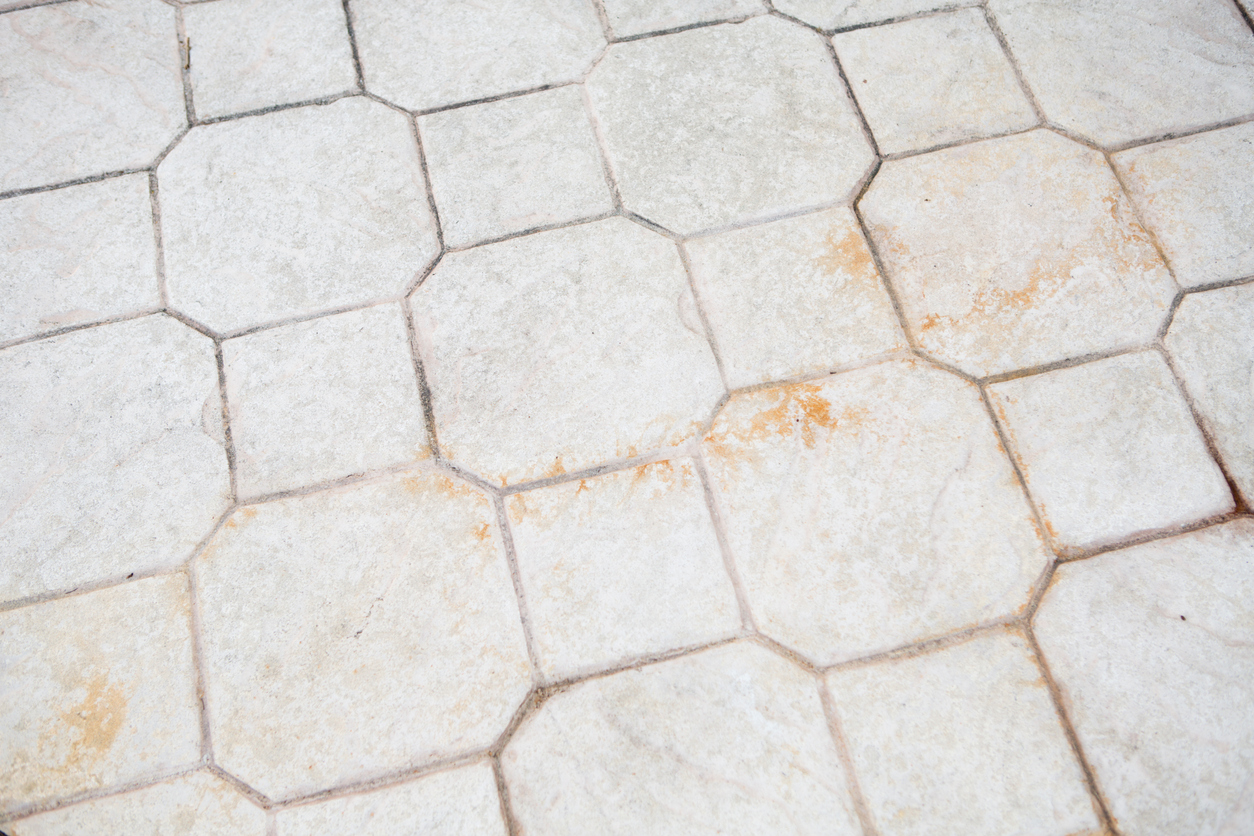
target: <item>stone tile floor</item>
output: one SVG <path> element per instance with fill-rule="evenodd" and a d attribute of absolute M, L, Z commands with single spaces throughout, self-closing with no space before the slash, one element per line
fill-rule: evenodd
<path fill-rule="evenodd" d="M 1254 8 L 1228 0 L 71 0 L 0 0 L 0 829 L 5 834 L 760 834 L 1246 836 L 1254 833 L 1254 200 Z"/>

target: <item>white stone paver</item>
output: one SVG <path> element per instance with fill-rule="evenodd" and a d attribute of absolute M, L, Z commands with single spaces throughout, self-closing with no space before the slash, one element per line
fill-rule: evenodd
<path fill-rule="evenodd" d="M 1177 279 L 1185 288 L 1254 275 L 1254 247 L 1249 246 L 1254 234 L 1254 174 L 1254 124 L 1248 123 L 1161 144 L 1145 146 L 1117 154 L 1111 158 L 1127 185 L 1134 204 L 1161 245 Z"/>
<path fill-rule="evenodd" d="M 195 112 L 201 120 L 345 93 L 357 87 L 343 5 L 337 0 L 290 0 L 284 3 L 270 3 L 263 0 L 220 0 L 187 6 L 183 13 L 185 33 L 192 47 L 188 66 Z"/>
<path fill-rule="evenodd" d="M 399 833 L 438 836 L 506 836 L 494 774 L 490 765 L 481 761 L 473 765 L 438 773 L 406 783 L 368 792 L 285 809 L 275 814 L 276 836 L 308 836 L 312 834 L 336 832 L 352 833 L 356 836 L 392 836 Z"/>
<path fill-rule="evenodd" d="M 0 601 L 63 590 L 129 573 L 150 571 L 185 560 L 228 506 L 230 487 L 216 365 L 212 341 L 170 318 L 159 315 L 92 328 L 0 351 L 0 546 Z"/>
<path fill-rule="evenodd" d="M 1164 359 L 1156 352 L 1147 350 L 993 385 L 989 389 L 990 398 L 1011 443 L 1012 450 L 1051 536 L 1062 547 L 1078 549 L 1098 547 L 1151 530 L 1187 524 L 1229 511 L 1234 503 L 1221 471 L 1212 458 Z"/>
<path fill-rule="evenodd" d="M 1249 420 L 1254 408 L 1254 308 L 1254 284 L 1189 294 L 1181 301 L 1164 342 L 1189 394 L 1220 454 L 1228 473 L 1246 499 L 1254 498 L 1254 424 Z"/>
<path fill-rule="evenodd" d="M 828 730 L 814 677 L 760 647 L 742 643 L 580 684 L 553 697 L 524 723 L 501 757 L 511 803 L 524 831 L 560 834 L 619 832 L 670 834 L 857 834 L 859 829 L 836 750 Z"/>
<path fill-rule="evenodd" d="M 725 638 L 737 632 L 741 625 L 734 589 L 727 575 L 701 483 L 691 460 L 679 459 L 656 462 L 598 477 L 512 495 L 506 504 L 541 671 L 553 680 L 645 656 Z"/>
<path fill-rule="evenodd" d="M 1183 832 L 1212 835 L 1247 832 L 1254 824 L 1249 788 L 1254 777 L 1254 541 L 1254 525 L 1247 519 L 1061 566 L 1035 620 L 1035 633 L 1066 703 L 1081 744 L 1122 832 L 1161 836 Z"/>
<path fill-rule="evenodd" d="M 413 463 L 430 456 L 421 400 L 403 314 L 398 304 L 389 304 L 272 329 L 223 342 L 224 368 L 236 458 L 238 489 L 242 497 L 271 493 L 385 467 Z"/>
<path fill-rule="evenodd" d="M 602 0 L 608 21 L 616 37 L 625 38 L 704 23 L 713 23 L 761 14 L 766 10 L 762 0 Z"/>
<path fill-rule="evenodd" d="M 200 757 L 200 727 L 193 666 L 189 591 L 186 575 L 175 573 L 0 614 L 0 653 L 4 674 L 0 679 L 0 722 L 6 731 L 0 737 L 0 814 L 15 812 L 25 806 L 143 779 L 149 775 L 194 764 Z"/>
<path fill-rule="evenodd" d="M 430 114 L 418 120 L 446 245 L 460 247 L 537 227 L 586 219 L 612 210 L 612 200 L 593 129 L 578 86 L 572 85 L 553 90 Z"/>
<path fill-rule="evenodd" d="M 693 282 L 707 316 L 729 386 L 736 388 L 829 370 L 837 366 L 904 348 L 906 343 L 891 302 L 852 212 L 844 207 L 692 240 L 685 244 L 692 269 Z"/>
<path fill-rule="evenodd" d="M 593 3 L 581 0 L 349 0 L 367 90 L 409 110 L 421 111 L 579 80 L 605 48 L 605 40 Z"/>
<path fill-rule="evenodd" d="M 815 382 L 738 394 L 724 407 L 702 444 L 733 558 L 744 582 L 750 608 L 762 631 L 823 665 L 929 638 L 1021 610 L 1048 559 L 1028 506 L 973 384 L 920 364 L 893 362 Z"/>
<path fill-rule="evenodd" d="M 227 332 L 272 321 L 401 295 L 439 251 L 411 122 L 402 115 L 365 98 L 350 98 L 323 106 L 309 106 L 195 128 L 158 167 L 161 222 L 171 306 L 218 331 Z"/>
<path fill-rule="evenodd" d="M 774 7 L 780 11 L 821 29 L 843 29 L 919 15 L 928 12 L 960 6 L 969 6 L 975 3 L 962 0 L 773 0 Z"/>
<path fill-rule="evenodd" d="M 1048 121 L 1107 146 L 1195 128 L 1254 113 L 1254 36 L 1233 3 L 1222 0 L 987 0 L 989 5 Z"/>
<path fill-rule="evenodd" d="M 438 441 L 445 456 L 495 483 L 505 484 L 559 475 L 684 442 L 697 433 L 724 391 L 676 249 L 670 241 L 634 223 L 616 218 L 561 230 L 545 232 L 446 256 L 411 297 L 420 350 L 432 393 Z"/>
<path fill-rule="evenodd" d="M 519 614 L 492 505 L 484 494 L 440 474 L 418 471 L 351 486 L 239 509 L 195 562 L 202 624 L 207 701 L 217 763 L 271 797 L 298 795 L 486 747 L 502 732 L 531 683 Z"/>
<path fill-rule="evenodd" d="M 852 88 L 882 153 L 896 153 L 1025 129 L 1038 122 L 1035 113 L 1019 85 L 1011 65 L 980 9 L 963 10 L 837 34 L 832 40 Z"/>
<path fill-rule="evenodd" d="M 103 181 L 23 196 L 0 202 L 0 293 L 5 301 L 0 310 L 0 343 L 70 326 L 157 308 L 161 304 L 148 175 L 141 173 Z"/>
<path fill-rule="evenodd" d="M 97 3 L 75 2 L 13 11 L 0 18 L 0 166 L 0 193 L 149 166 L 186 125 L 175 9 L 159 0 L 111 0 Z"/>
<path fill-rule="evenodd" d="M 14 836 L 83 836 L 87 834 L 125 833 L 129 836 L 198 836 L 266 836 L 266 814 L 262 809 L 247 799 L 225 781 L 205 771 L 198 772 L 120 795 L 91 800 L 24 819 L 9 826 L 8 831 Z"/>
<path fill-rule="evenodd" d="M 670 230 L 685 233 L 821 206 L 845 199 L 871 166 L 874 156 L 821 37 L 773 17 L 757 17 L 743 23 L 699 28 L 672 35 L 613 45 L 588 79 L 588 89 L 625 207 Z"/>
<path fill-rule="evenodd" d="M 1041 674 L 1034 663 L 1026 639 L 1012 631 L 996 631 L 925 655 L 829 673 L 827 680 L 864 796 L 878 831 L 886 836 L 909 836 L 939 833 L 991 836 L 1008 833 L 1054 836 L 1101 833 L 1095 810 Z"/>
<path fill-rule="evenodd" d="M 1101 155 L 1049 131 L 1037 131 L 886 163 L 859 204 L 888 276 L 899 297 L 907 326 L 921 348 L 971 374 L 983 376 L 1079 357 L 1089 353 L 1139 345 L 1152 341 L 1167 313 L 1177 287 Z"/>

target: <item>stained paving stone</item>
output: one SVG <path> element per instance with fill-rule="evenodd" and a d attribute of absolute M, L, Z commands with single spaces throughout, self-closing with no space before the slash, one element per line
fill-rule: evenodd
<path fill-rule="evenodd" d="M 1248 788 L 1254 775 L 1254 614 L 1254 525 L 1246 518 L 1223 525 L 1061 566 L 1035 617 L 1035 631 L 1099 787 L 1123 832 L 1160 836 L 1184 832 L 1213 835 L 1246 832 L 1254 823 Z"/>
<path fill-rule="evenodd" d="M 111 0 L 107 3 L 64 3 L 9 12 L 0 22 L 0 187 L 0 192 L 41 186 L 151 165 L 187 125 L 180 70 L 182 64 L 173 8 L 157 0 Z"/>
<path fill-rule="evenodd" d="M 1091 549 L 1150 531 L 1196 522 L 1232 510 L 1233 500 L 1220 469 L 1213 459 L 1161 354 L 1147 350 L 995 384 L 988 391 L 1031 494 L 1055 543 L 1066 549 Z"/>
<path fill-rule="evenodd" d="M 582 0 L 448 0 L 414 3 L 403 0 L 352 0 L 349 4 L 367 90 L 405 108 L 421 111 L 579 80 L 602 52 L 606 42 L 593 4 Z"/>
<path fill-rule="evenodd" d="M 875 159 L 833 62 L 819 35 L 774 17 L 757 17 L 743 23 L 704 27 L 666 36 L 613 45 L 588 78 L 587 87 L 625 207 L 666 228 L 685 234 L 787 212 L 822 207 L 848 197 Z"/>
<path fill-rule="evenodd" d="M 186 560 L 228 507 L 230 487 L 213 342 L 164 315 L 95 327 L 0 351 L 0 452 L 0 599 L 10 600 L 62 590 L 131 573 L 151 571 Z"/>
<path fill-rule="evenodd" d="M 1218 0 L 989 0 L 989 5 L 1048 121 L 1106 146 L 1182 131 L 1254 113 L 1254 35 L 1233 3 Z"/>
<path fill-rule="evenodd" d="M 644 832 L 662 834 L 857 834 L 860 830 L 813 676 L 765 650 L 742 643 L 579 684 L 550 698 L 519 730 L 501 756 L 511 805 L 523 831 L 565 834 L 596 832 Z"/>
<path fill-rule="evenodd" d="M 437 472 L 415 472 L 239 509 L 196 561 L 208 709 L 217 763 L 272 798 L 298 796 L 488 747 L 503 730 L 530 688 L 531 678 L 519 613 L 492 504 L 484 494 Z"/>
<path fill-rule="evenodd" d="M 584 225 L 540 233 L 445 256 L 411 298 L 420 352 L 431 389 L 438 441 L 444 456 L 501 485 L 568 473 L 686 441 L 698 433 L 724 391 L 674 243 L 627 220 L 614 218 Z"/>
<path fill-rule="evenodd" d="M 1217 448 L 1228 473 L 1248 503 L 1254 496 L 1254 427 L 1248 419 L 1254 407 L 1254 344 L 1249 337 L 1254 331 L 1254 284 L 1189 294 L 1180 303 L 1164 343 L 1192 401 Z"/>
<path fill-rule="evenodd" d="M 1035 131 L 886 163 L 858 205 L 900 302 L 907 327 L 921 349 L 975 376 L 991 375 L 1152 342 L 1174 297 L 1177 287 L 1101 154 L 1048 131 Z"/>
<path fill-rule="evenodd" d="M 704 23 L 714 23 L 751 16 L 765 12 L 766 8 L 760 0 L 660 0 L 605 0 L 604 5 L 608 22 L 616 37 L 625 38 Z"/>
<path fill-rule="evenodd" d="M 170 303 L 175 309 L 223 333 L 282 319 L 400 296 L 435 257 L 439 248 L 411 123 L 402 115 L 364 98 L 348 98 L 329 105 L 297 108 L 195 128 L 158 167 L 161 220 Z"/>
<path fill-rule="evenodd" d="M 34 804 L 47 803 L 89 791 L 104 790 L 197 763 L 200 758 L 201 729 L 193 663 L 189 588 L 185 574 L 167 575 L 0 613 L 0 657 L 4 663 L 4 676 L 0 678 L 0 717 L 6 732 L 0 736 L 0 814 L 15 814 Z"/>
<path fill-rule="evenodd" d="M 744 584 L 748 602 L 760 630 L 823 666 L 879 652 L 1022 611 L 1049 559 L 1024 496 L 973 384 L 916 362 L 892 362 L 814 382 L 736 394 L 722 410 L 702 444 L 731 554 Z"/>

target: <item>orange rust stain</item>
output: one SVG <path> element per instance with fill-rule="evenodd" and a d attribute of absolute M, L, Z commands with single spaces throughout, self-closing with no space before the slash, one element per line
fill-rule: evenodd
<path fill-rule="evenodd" d="M 743 424 L 712 433 L 705 439 L 714 454 L 721 457 L 734 457 L 742 448 L 756 441 L 766 440 L 772 436 L 786 438 L 799 434 L 807 448 L 815 447 L 820 429 L 834 430 L 840 427 L 848 431 L 857 431 L 869 417 L 869 411 L 863 406 L 849 406 L 838 414 L 833 414 L 833 405 L 821 392 L 821 386 L 814 384 L 798 384 L 777 389 L 779 400 L 775 405 L 759 412 L 750 419 L 747 426 Z"/>
<path fill-rule="evenodd" d="M 817 265 L 826 275 L 835 275 L 840 269 L 856 275 L 868 271 L 875 272 L 869 251 L 857 231 L 849 227 L 836 226 L 829 230 L 824 242 L 824 253 L 815 260 Z"/>
<path fill-rule="evenodd" d="M 68 767 L 77 767 L 86 759 L 93 760 L 105 754 L 113 744 L 124 722 L 128 707 L 125 694 L 121 688 L 109 683 L 107 674 L 100 674 L 87 683 L 87 694 L 79 704 L 60 714 L 61 722 L 78 733 L 70 732 L 71 750 L 67 762 Z"/>
<path fill-rule="evenodd" d="M 588 489 L 586 479 L 581 479 L 576 490 L 575 495 L 577 496 L 584 491 Z"/>
<path fill-rule="evenodd" d="M 406 491 L 417 496 L 425 496 L 434 491 L 453 498 L 464 498 L 468 497 L 486 501 L 478 491 L 459 481 L 440 474 L 433 474 L 428 477 L 422 477 L 416 476 L 403 479 L 402 484 Z"/>
<path fill-rule="evenodd" d="M 528 507 L 526 499 L 523 494 L 514 494 L 507 499 L 509 515 L 514 523 L 520 523 L 524 521 L 530 510 Z"/>
<path fill-rule="evenodd" d="M 486 541 L 490 535 L 490 529 L 489 524 L 485 522 L 479 525 L 475 530 L 475 535 L 479 541 Z"/>
<path fill-rule="evenodd" d="M 561 455 L 555 457 L 553 464 L 549 468 L 544 471 L 544 476 L 549 477 L 557 477 L 565 474 L 566 470 L 563 464 Z"/>

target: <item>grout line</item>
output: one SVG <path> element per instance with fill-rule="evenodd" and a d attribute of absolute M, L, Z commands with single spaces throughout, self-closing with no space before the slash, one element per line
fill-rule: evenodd
<path fill-rule="evenodd" d="M 158 296 L 162 309 L 170 308 L 169 297 L 165 268 L 164 245 L 159 198 L 159 185 L 155 169 L 148 174 L 150 205 L 155 246 L 155 267 L 158 285 Z"/>
<path fill-rule="evenodd" d="M 1230 522 L 1250 515 L 1248 511 L 1234 510 L 1225 513 L 1186 523 L 1153 530 L 1140 532 L 1094 547 L 1072 549 L 1059 557 L 1059 563 L 1070 563 L 1093 558 L 1112 552 L 1173 538 Z"/>
<path fill-rule="evenodd" d="M 1175 269 L 1153 228 L 1147 223 L 1134 196 L 1125 179 L 1123 173 L 1116 164 L 1111 153 L 1103 150 L 1102 154 L 1107 166 L 1113 175 L 1129 211 L 1137 224 L 1149 239 L 1150 243 L 1172 280 L 1173 285 L 1179 290 L 1183 285 L 1177 277 Z M 1177 293 L 1166 319 L 1170 318 L 1181 294 Z M 1114 211 L 1118 211 L 1117 205 Z"/>
<path fill-rule="evenodd" d="M 870 147 L 875 159 L 868 168 L 878 170 L 878 162 L 884 157 L 867 119 L 853 91 L 852 86 L 840 60 L 833 41 L 828 37 L 822 37 L 822 43 L 837 73 L 847 100 L 856 115 L 865 139 Z M 866 184 L 859 184 L 861 188 L 855 187 L 853 194 L 858 196 Z M 873 176 L 866 178 L 866 183 L 870 182 Z"/>
<path fill-rule="evenodd" d="M 1152 342 L 1132 344 L 1070 357 L 1041 364 L 988 375 L 978 378 L 970 378 L 983 385 L 992 386 L 1011 381 L 1075 367 L 1112 358 L 1154 350 L 1156 343 Z"/>
<path fill-rule="evenodd" d="M 199 581 L 194 562 L 189 562 L 185 569 L 189 602 L 189 622 L 192 650 L 194 681 L 198 709 L 201 738 L 201 756 L 206 765 L 216 763 L 213 756 L 212 735 L 208 706 L 207 689 L 208 678 L 205 670 L 204 635 L 200 606 Z"/>
<path fill-rule="evenodd" d="M 611 45 L 618 40 L 610 24 L 607 10 L 605 9 L 603 0 L 589 0 L 602 31 L 602 37 L 606 41 L 607 45 Z"/>
<path fill-rule="evenodd" d="M 0 193 L 0 200 L 62 189 L 121 177 L 134 174 L 145 173 L 155 169 L 155 165 L 116 170 L 38 186 L 26 187 L 19 188 Z M 68 2 L 75 2 L 75 0 L 55 0 L 52 5 Z M 183 131 L 179 138 L 187 131 Z"/>
<path fill-rule="evenodd" d="M 580 470 L 572 471 L 553 476 L 499 486 L 493 486 L 493 491 L 507 497 L 516 494 L 547 487 L 575 482 L 640 466 L 687 455 L 683 449 L 683 445 L 656 448 L 634 457 L 609 460 Z"/>
<path fill-rule="evenodd" d="M 901 348 L 854 360 L 834 366 L 785 378 L 737 387 L 729 389 L 729 397 L 819 381 L 844 373 L 863 369 L 889 362 L 920 359 L 913 352 L 906 348 Z"/>
<path fill-rule="evenodd" d="M 483 748 L 431 761 L 418 766 L 381 771 L 362 779 L 350 781 L 303 795 L 293 795 L 278 799 L 270 800 L 255 790 L 251 791 L 263 799 L 262 806 L 273 811 L 296 808 L 327 800 L 364 794 L 387 788 L 398 786 L 436 774 L 468 766 L 484 758 L 485 754 Z M 233 782 L 248 787 L 232 776 Z"/>
<path fill-rule="evenodd" d="M 703 453 L 698 444 L 692 458 L 702 486 L 708 512 L 710 515 L 723 561 L 724 567 L 733 588 L 739 611 L 742 627 L 747 630 L 757 633 L 759 629 L 753 616 L 746 591 L 735 561 L 726 532 L 724 518 L 715 495 Z"/>
<path fill-rule="evenodd" d="M 1020 64 L 1011 47 L 1009 41 L 991 9 L 986 5 L 980 6 L 986 23 L 993 33 L 1013 71 L 1020 88 L 1030 105 L 1038 121 L 1034 128 L 1045 125 L 1048 121 L 1037 97 L 1029 84 Z"/>
<path fill-rule="evenodd" d="M 581 672 L 546 683 L 541 690 L 546 699 L 551 696 L 587 682 L 603 679 L 625 672 L 641 670 L 659 664 L 682 658 L 741 641 L 759 641 L 760 637 L 735 634 L 704 642 L 659 652 L 639 655 L 615 665 Z M 801 664 L 808 671 L 813 672 L 813 667 Z M 789 656 L 790 661 L 796 661 L 793 657 Z"/>
<path fill-rule="evenodd" d="M 199 761 L 184 766 L 151 771 L 138 778 L 104 787 L 79 792 L 51 799 L 19 805 L 10 809 L 6 812 L 0 812 L 0 825 L 18 821 L 34 815 L 73 806 L 82 803 L 121 795 L 139 790 L 146 789 L 169 780 L 191 774 L 203 768 Z"/>
<path fill-rule="evenodd" d="M 168 307 L 158 312 L 173 319 L 216 342 L 223 338 L 207 326 L 201 323 L 176 309 Z"/>
<path fill-rule="evenodd" d="M 873 181 L 869 181 L 862 194 L 857 196 L 851 207 L 881 283 L 888 297 L 898 321 L 898 326 L 907 346 L 914 353 L 920 353 L 921 349 L 912 331 L 908 326 L 908 321 L 904 307 L 882 259 L 878 246 L 870 232 L 869 226 L 864 216 L 860 204 Z"/>
<path fill-rule="evenodd" d="M 922 148 L 904 151 L 885 153 L 882 158 L 887 162 L 894 162 L 948 150 L 956 149 L 983 142 L 1008 138 L 1025 134 L 1045 128 L 1044 123 L 1034 123 L 1027 126 L 1014 128 L 973 137 L 965 137 L 940 143 Z"/>
<path fill-rule="evenodd" d="M 1254 20 L 1239 0 L 1231 0 L 1238 14 L 1243 20 L 1252 33 L 1254 33 Z"/>
<path fill-rule="evenodd" d="M 817 686 L 824 715 L 837 752 L 838 759 L 845 773 L 845 782 L 863 831 L 863 836 L 878 836 L 878 829 L 860 786 L 848 742 L 844 734 L 835 702 L 824 676 L 816 674 Z"/>
<path fill-rule="evenodd" d="M 7 342 L 0 343 L 0 350 L 12 348 L 57 337 L 76 332 L 107 325 L 116 324 L 163 313 L 163 308 L 156 307 L 142 309 L 112 316 L 104 319 L 64 326 L 53 330 L 41 332 L 13 339 Z"/>
<path fill-rule="evenodd" d="M 819 676 L 823 674 L 823 669 L 813 661 L 772 637 L 760 631 L 750 636 L 748 640 L 769 651 L 802 669 L 812 675 Z"/>
<path fill-rule="evenodd" d="M 659 224 L 624 207 L 620 213 L 620 216 L 664 237 L 676 242 L 681 240 L 683 236 Z"/>
<path fill-rule="evenodd" d="M 522 580 L 514 541 L 504 498 L 498 494 L 491 497 L 496 517 L 497 527 L 500 532 L 511 579 L 514 589 L 528 657 L 532 672 L 533 682 L 539 684 L 546 678 L 541 670 L 532 624 L 532 620 L 526 598 L 526 593 Z"/>
<path fill-rule="evenodd" d="M 235 329 L 217 335 L 223 342 L 253 335 L 280 328 L 347 313 L 362 311 L 371 308 L 390 304 L 400 301 L 403 296 L 393 295 L 387 297 L 377 298 L 338 307 L 293 315 L 293 316 Z"/>
<path fill-rule="evenodd" d="M 262 793 L 249 785 L 239 778 L 216 763 L 211 763 L 207 766 L 209 772 L 232 786 L 238 792 L 261 809 L 268 811 L 272 809 L 274 805 L 273 801 Z"/>
<path fill-rule="evenodd" d="M 509 789 L 504 774 L 499 754 L 491 757 L 490 761 L 498 794 L 498 798 L 502 820 L 505 825 L 507 834 L 511 836 L 521 836 L 521 828 L 512 808 Z"/>
<path fill-rule="evenodd" d="M 408 120 L 415 145 L 429 211 L 434 225 L 439 251 L 437 255 L 437 260 L 448 250 L 439 209 L 434 196 L 434 186 L 429 167 L 428 161 L 417 118 L 411 116 Z"/>
<path fill-rule="evenodd" d="M 692 265 L 689 254 L 683 242 L 676 242 L 675 246 L 682 264 L 689 290 L 697 316 L 703 331 L 703 336 L 713 356 L 725 393 L 731 391 L 721 353 L 716 335 L 707 315 L 701 294 L 698 288 L 699 283 Z M 681 302 L 681 324 L 683 319 Z"/>
<path fill-rule="evenodd" d="M 1254 113 L 1248 113 L 1241 116 L 1197 126 L 1193 126 L 1155 135 L 1114 144 L 1104 149 L 1110 153 L 1115 154 L 1151 145 L 1198 136 L 1207 133 L 1249 123 L 1254 121 Z"/>
<path fill-rule="evenodd" d="M 443 460 L 438 441 L 432 394 L 427 377 L 410 301 L 408 297 L 404 297 L 400 302 L 403 317 L 422 408 L 429 452 L 433 460 L 438 462 Z"/>
<path fill-rule="evenodd" d="M 306 107 L 329 105 L 343 99 L 361 97 L 365 96 L 360 90 L 350 89 L 340 92 L 301 101 L 280 103 L 224 115 L 205 118 L 197 120 L 196 126 L 204 126 L 236 121 L 259 116 Z"/>
<path fill-rule="evenodd" d="M 978 8 L 982 6 L 982 0 L 969 0 L 965 2 L 953 2 L 928 9 L 862 23 L 852 24 L 848 26 L 819 30 L 829 36 L 870 28 L 941 15 L 958 10 L 970 8 Z"/>
<path fill-rule="evenodd" d="M 157 172 L 160 165 L 164 160 L 179 144 L 190 131 L 192 126 L 187 124 L 175 136 L 159 153 L 149 166 L 138 170 Z"/>
<path fill-rule="evenodd" d="M 68 2 L 73 2 L 73 0 L 32 0 L 32 2 L 0 10 L 0 15 L 23 11 L 46 6 L 57 5 Z"/>
<path fill-rule="evenodd" d="M 1027 622 L 1022 627 L 1022 633 L 1030 648 L 1034 660 L 1046 685 L 1059 722 L 1075 757 L 1082 771 L 1085 783 L 1101 824 L 1108 834 L 1118 835 L 1118 831 L 1096 779 L 1095 774 L 1084 753 L 1081 743 L 1065 708 L 1065 701 L 1036 638 L 1031 623 Z"/>
<path fill-rule="evenodd" d="M 631 43 L 658 37 L 678 34 L 694 30 L 727 24 L 733 25 L 743 23 L 756 17 L 765 16 L 763 11 L 746 15 L 738 15 L 734 17 L 709 21 L 700 21 L 669 28 L 613 38 L 609 44 Z"/>
<path fill-rule="evenodd" d="M 183 563 L 176 562 L 129 572 L 124 575 L 115 575 L 81 583 L 73 587 L 50 590 L 0 602 L 0 613 L 12 611 L 51 602 L 80 596 L 120 586 L 128 582 L 172 575 L 182 571 Z"/>
<path fill-rule="evenodd" d="M 406 111 L 417 117 L 426 116 L 453 110 L 515 98 L 581 83 L 578 79 L 548 83 L 520 90 L 516 90 L 494 95 L 421 109 Z"/>
<path fill-rule="evenodd" d="M 362 471 L 330 479 L 281 490 L 243 496 L 236 501 L 238 507 L 266 504 L 383 479 L 412 471 L 431 470 L 438 470 L 437 464 L 427 459 L 400 462 L 382 467 Z"/>
<path fill-rule="evenodd" d="M 611 197 L 612 206 L 615 212 L 625 211 L 620 190 L 610 157 L 608 141 L 596 113 L 589 88 L 586 84 L 581 84 L 580 88 L 585 112 L 593 132 L 603 172 Z"/>
<path fill-rule="evenodd" d="M 351 58 L 354 69 L 357 87 L 360 91 L 365 91 L 364 75 L 349 0 L 341 0 L 341 5 L 344 15 L 347 36 L 350 46 Z"/>
<path fill-rule="evenodd" d="M 223 435 L 223 444 L 227 458 L 229 478 L 230 500 L 232 504 L 238 504 L 238 468 L 236 451 L 232 435 L 230 401 L 228 397 L 228 386 L 226 377 L 223 342 L 215 339 L 215 355 L 218 377 L 218 385 L 220 400 L 220 411 Z"/>
<path fill-rule="evenodd" d="M 190 72 L 192 43 L 185 29 L 184 10 L 182 5 L 174 5 L 177 38 L 180 62 L 180 71 L 185 109 L 185 118 L 189 126 L 195 126 L 197 123 Z"/>
<path fill-rule="evenodd" d="M 883 663 L 914 658 L 966 643 L 982 635 L 999 631 L 1014 627 L 1022 621 L 1022 617 L 1010 615 L 987 621 L 979 622 L 942 635 L 920 640 L 882 651 L 878 651 L 817 668 L 822 673 L 867 667 Z"/>
<path fill-rule="evenodd" d="M 620 216 L 620 212 L 613 209 L 606 211 L 572 220 L 540 225 L 490 238 L 477 240 L 472 243 L 446 247 L 445 253 L 456 253 L 465 252 L 482 247 L 505 242 L 545 232 L 581 226 Z"/>

